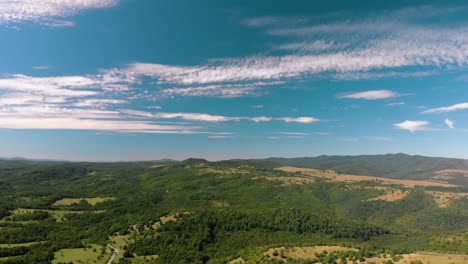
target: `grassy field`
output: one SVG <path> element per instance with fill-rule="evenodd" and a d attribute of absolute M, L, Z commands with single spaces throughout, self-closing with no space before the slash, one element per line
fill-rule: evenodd
<path fill-rule="evenodd" d="M 29 242 L 27 243 L 10 244 L 0 244 L 0 248 L 6 248 L 23 247 L 28 247 L 32 245 L 34 245 L 39 243 L 41 242 Z"/>
<path fill-rule="evenodd" d="M 60 250 L 55 253 L 55 257 L 52 262 L 53 264 L 60 263 L 88 263 L 102 264 L 106 264 L 111 255 L 111 250 L 104 246 L 104 253 L 103 250 L 103 246 L 92 244 L 90 248 L 65 249 Z"/>
<path fill-rule="evenodd" d="M 380 196 L 368 199 L 369 201 L 380 200 L 392 202 L 390 201 L 396 201 L 402 199 L 407 195 L 410 193 L 408 191 L 392 188 L 376 186 L 373 187 L 366 187 L 368 188 L 380 190 L 384 191 L 384 194 L 380 195 Z"/>
<path fill-rule="evenodd" d="M 14 215 L 29 214 L 37 210 L 38 211 L 45 211 L 51 214 L 57 222 L 62 222 L 60 221 L 66 220 L 66 215 L 69 214 L 75 214 L 84 213 L 87 211 L 81 211 L 61 210 L 48 210 L 34 209 L 18 208 L 16 209 L 11 211 L 11 214 Z M 92 213 L 100 213 L 105 212 L 101 210 L 99 211 L 89 211 Z"/>
<path fill-rule="evenodd" d="M 419 261 L 425 264 L 464 264 L 468 263 L 468 255 L 446 254 L 435 253 L 429 252 L 418 252 L 420 253 L 405 254 L 401 255 L 402 258 L 398 261 L 395 262 L 395 264 L 402 264 L 414 262 Z M 391 259 L 389 257 L 383 258 L 385 257 L 376 257 L 372 258 L 366 259 L 366 263 L 373 262 L 382 263 Z"/>
<path fill-rule="evenodd" d="M 468 197 L 468 193 L 460 193 L 450 192 L 430 191 L 426 191 L 426 193 L 432 196 L 438 205 L 439 207 L 443 208 L 449 206 L 451 202 L 455 199 L 463 198 L 467 198 Z"/>
<path fill-rule="evenodd" d="M 398 185 L 402 185 L 406 187 L 424 186 L 429 187 L 444 187 L 448 188 L 455 187 L 459 187 L 456 185 L 441 182 L 429 181 L 405 180 L 392 179 L 388 178 L 370 176 L 366 176 L 346 174 L 340 174 L 330 170 L 321 170 L 306 168 L 302 168 L 287 166 L 279 167 L 278 170 L 295 173 L 301 173 L 307 175 L 323 178 L 329 179 L 333 181 L 340 182 L 372 181 L 380 182 L 383 184 Z"/>
<path fill-rule="evenodd" d="M 152 226 L 154 230 L 158 229 L 161 225 L 166 223 L 170 221 L 177 221 L 176 215 L 170 215 L 166 216 L 160 217 L 159 221 L 154 223 Z"/>
<path fill-rule="evenodd" d="M 352 251 L 359 251 L 356 249 L 351 248 L 336 246 L 313 246 L 309 247 L 293 247 L 291 248 L 287 247 L 271 248 L 263 254 L 270 260 L 283 260 L 289 258 L 299 260 L 306 260 L 315 258 L 315 254 L 319 254 L 325 251 L 331 253 L 331 252 Z"/>
<path fill-rule="evenodd" d="M 68 206 L 74 204 L 78 204 L 81 200 L 85 200 L 86 201 L 91 205 L 95 205 L 102 202 L 114 200 L 117 198 L 113 197 L 96 197 L 94 198 L 66 198 L 59 200 L 52 204 L 52 206 Z"/>
<path fill-rule="evenodd" d="M 8 260 L 10 261 L 17 260 L 22 256 L 12 256 L 8 257 L 0 257 L 0 262 L 6 261 Z"/>
<path fill-rule="evenodd" d="M 266 176 L 262 177 L 256 177 L 252 179 L 265 179 L 267 180 L 281 182 L 283 186 L 285 186 L 293 184 L 311 184 L 315 182 L 315 180 L 311 178 L 301 177 L 296 177 L 278 176 Z"/>
<path fill-rule="evenodd" d="M 383 254 L 379 256 L 368 258 L 366 260 L 358 263 L 386 263 L 389 261 L 394 261 L 391 263 L 400 264 L 407 264 L 413 262 L 419 261 L 425 264 L 464 264 L 468 263 L 468 255 L 450 254 L 445 254 L 429 252 L 418 252 L 416 253 L 397 255 L 395 260 L 388 255 Z M 267 259 L 273 261 L 273 260 L 286 262 L 290 259 L 299 260 L 311 260 L 315 259 L 317 254 L 321 254 L 325 252 L 331 253 L 335 252 L 358 251 L 358 249 L 336 246 L 312 246 L 308 247 L 284 247 L 272 248 L 263 253 Z M 354 263 L 348 260 L 349 264 Z M 234 263 L 243 263 L 241 262 L 231 262 Z"/>

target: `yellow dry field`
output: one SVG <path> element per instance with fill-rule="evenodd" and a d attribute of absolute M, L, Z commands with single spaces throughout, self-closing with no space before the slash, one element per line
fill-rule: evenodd
<path fill-rule="evenodd" d="M 294 247 L 290 248 L 286 247 L 272 248 L 262 254 L 269 260 L 281 260 L 287 263 L 287 259 L 304 260 L 316 259 L 316 255 L 326 251 L 329 253 L 333 252 L 354 251 L 358 251 L 358 249 L 336 246 L 314 246 L 309 247 Z M 429 252 L 418 252 L 416 253 L 398 255 L 401 259 L 392 263 L 398 264 L 408 264 L 412 261 L 420 261 L 425 264 L 464 264 L 468 263 L 468 255 L 452 254 L 445 254 Z M 391 260 L 390 256 L 383 256 L 368 258 L 363 262 L 359 262 L 360 264 L 369 263 L 377 263 L 379 264 Z M 347 264 L 351 264 L 352 262 L 348 260 Z"/>
<path fill-rule="evenodd" d="M 468 263 L 468 255 L 449 254 L 445 254 L 428 252 L 420 252 L 416 253 L 398 255 L 402 257 L 399 261 L 393 262 L 396 264 L 407 264 L 413 261 L 420 261 L 424 264 L 464 264 Z M 383 258 L 385 257 L 375 257 L 373 258 L 367 258 L 365 263 L 373 262 L 378 263 L 382 263 L 391 259 L 389 257 Z"/>
<path fill-rule="evenodd" d="M 319 254 L 325 251 L 329 252 L 329 253 L 333 252 L 352 251 L 359 251 L 356 249 L 338 246 L 312 246 L 308 247 L 291 247 L 293 248 L 286 247 L 272 248 L 265 252 L 264 251 L 264 255 L 270 260 L 277 259 L 277 260 L 281 259 L 284 261 L 288 261 L 280 255 L 283 255 L 287 258 L 295 259 L 297 260 L 301 260 L 314 259 L 316 253 Z"/>
<path fill-rule="evenodd" d="M 117 198 L 113 197 L 96 197 L 94 198 L 65 198 L 57 201 L 51 206 L 67 206 L 75 204 L 78 204 L 81 200 L 85 200 L 91 205 L 96 205 L 97 203 L 114 200 Z"/>
<path fill-rule="evenodd" d="M 426 191 L 426 193 L 432 196 L 439 207 L 443 208 L 449 206 L 451 202 L 455 199 L 464 198 L 468 198 L 468 193 L 460 193 L 448 192 L 430 191 Z"/>
<path fill-rule="evenodd" d="M 251 179 L 265 179 L 270 181 L 274 181 L 281 182 L 283 186 L 295 184 L 310 184 L 315 182 L 315 180 L 311 178 L 301 177 L 296 177 L 278 176 L 263 176 L 259 177 L 255 177 Z"/>
<path fill-rule="evenodd" d="M 379 182 L 383 184 L 396 185 L 402 185 L 408 187 L 422 186 L 443 187 L 459 187 L 456 185 L 441 182 L 429 181 L 404 180 L 385 178 L 381 177 L 369 176 L 354 175 L 348 174 L 340 174 L 330 170 L 321 170 L 306 168 L 301 168 L 288 166 L 284 166 L 277 169 L 282 171 L 295 173 L 299 173 L 312 176 L 329 179 L 333 181 L 340 182 L 370 181 L 374 181 Z"/>
<path fill-rule="evenodd" d="M 227 264 L 240 264 L 245 263 L 245 262 L 242 257 L 241 257 L 234 259 L 228 262 Z"/>
<path fill-rule="evenodd" d="M 442 170 L 434 172 L 434 176 L 432 178 L 436 180 L 447 181 L 453 179 L 454 179 L 454 174 L 461 174 L 465 176 L 463 177 L 468 177 L 468 170 L 467 170 L 448 169 L 445 170 Z"/>
<path fill-rule="evenodd" d="M 375 189 L 384 191 L 385 193 L 377 197 L 371 198 L 367 200 L 369 201 L 373 201 L 377 200 L 390 201 L 388 202 L 400 200 L 407 196 L 409 193 L 408 191 L 385 187 L 376 186 L 374 187 L 366 187 L 369 189 Z"/>
<path fill-rule="evenodd" d="M 170 221 L 177 221 L 176 215 L 168 215 L 170 216 L 166 216 L 160 217 L 160 218 L 158 222 L 156 222 L 152 225 L 153 229 L 157 230 L 160 226 Z"/>

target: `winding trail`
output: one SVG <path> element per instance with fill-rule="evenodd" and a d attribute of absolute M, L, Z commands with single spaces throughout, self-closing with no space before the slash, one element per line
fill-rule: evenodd
<path fill-rule="evenodd" d="M 108 264 L 112 264 L 119 251 L 118 250 L 118 249 L 109 244 L 107 244 L 107 247 L 111 248 L 113 251 L 111 256 L 107 263 Z"/>

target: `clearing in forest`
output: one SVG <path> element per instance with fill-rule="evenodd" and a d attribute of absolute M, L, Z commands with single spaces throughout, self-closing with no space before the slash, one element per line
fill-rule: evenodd
<path fill-rule="evenodd" d="M 384 194 L 381 195 L 373 198 L 368 199 L 368 201 L 372 201 L 379 200 L 388 201 L 388 202 L 400 200 L 407 196 L 410 193 L 407 191 L 393 188 L 377 186 L 372 186 L 374 187 L 365 187 L 371 189 L 375 189 L 384 191 Z"/>
<path fill-rule="evenodd" d="M 426 191 L 427 194 L 431 195 L 439 207 L 444 208 L 444 207 L 448 207 L 453 200 L 461 198 L 468 198 L 468 193 L 445 192 L 436 191 Z"/>
<path fill-rule="evenodd" d="M 177 221 L 177 218 L 178 214 L 174 215 L 163 216 L 158 219 L 160 220 L 156 222 L 152 225 L 153 229 L 157 230 L 160 226 L 170 221 Z"/>
<path fill-rule="evenodd" d="M 466 179 L 468 176 L 468 170 L 467 170 L 448 169 L 445 170 L 442 170 L 434 172 L 434 176 L 431 178 L 440 181 L 448 181 L 453 179 L 457 176 L 455 175 L 463 175 Z"/>
<path fill-rule="evenodd" d="M 448 254 L 437 253 L 429 252 L 420 252 L 416 253 L 398 255 L 401 259 L 393 262 L 396 264 L 406 264 L 419 261 L 425 264 L 464 264 L 468 263 L 468 255 Z M 367 258 L 365 263 L 373 262 L 378 263 L 382 263 L 391 259 L 388 257 L 384 257 L 380 256 L 380 257 Z"/>
<path fill-rule="evenodd" d="M 311 178 L 303 177 L 297 177 L 279 176 L 258 176 L 260 177 L 255 177 L 251 179 L 265 179 L 271 181 L 281 182 L 283 186 L 285 186 L 295 184 L 310 184 L 315 182 L 315 180 Z"/>
<path fill-rule="evenodd" d="M 24 247 L 28 247 L 32 245 L 34 245 L 42 242 L 28 242 L 26 243 L 9 244 L 0 244 L 0 248 L 7 248 Z"/>
<path fill-rule="evenodd" d="M 428 252 L 416 252 L 418 253 L 405 254 L 393 256 L 393 260 L 389 255 L 382 255 L 374 257 L 366 258 L 365 261 L 357 262 L 361 264 L 368 263 L 386 263 L 389 261 L 393 261 L 390 263 L 401 264 L 407 264 L 413 262 L 419 261 L 425 264 L 464 264 L 468 263 L 468 255 L 454 254 L 447 254 Z M 263 254 L 267 259 L 286 262 L 290 259 L 299 260 L 311 260 L 316 259 L 317 255 L 320 254 L 336 252 L 346 252 L 353 251 L 358 252 L 358 249 L 336 246 L 312 246 L 308 247 L 285 247 L 271 248 Z M 347 259 L 347 264 L 352 264 L 353 262 Z"/>
<path fill-rule="evenodd" d="M 334 252 L 354 251 L 358 251 L 357 249 L 338 246 L 308 246 L 304 247 L 286 247 L 272 248 L 265 252 L 264 251 L 264 255 L 270 260 L 276 259 L 277 260 L 284 260 L 288 258 L 299 260 L 315 259 L 316 254 L 320 254 L 325 251 L 329 253 Z"/>
<path fill-rule="evenodd" d="M 104 212 L 104 210 L 92 211 L 81 211 L 61 210 L 49 210 L 35 209 L 17 208 L 17 209 L 10 211 L 12 215 L 31 214 L 35 211 L 43 211 L 47 212 L 52 215 L 57 222 L 60 222 L 66 219 L 66 215 L 71 214 L 77 214 L 89 212 L 92 213 L 100 213 Z"/>
<path fill-rule="evenodd" d="M 94 245 L 96 244 L 91 244 L 90 247 L 69 249 L 63 249 L 55 252 L 55 257 L 51 264 L 64 263 L 80 263 L 101 264 L 106 264 L 112 253 L 110 249 L 104 246 Z"/>
<path fill-rule="evenodd" d="M 94 206 L 95 205 L 102 202 L 114 200 L 117 199 L 114 197 L 97 197 L 93 198 L 64 198 L 53 203 L 52 206 L 67 206 L 80 203 L 80 201 L 84 200 L 88 202 L 89 204 Z"/>
<path fill-rule="evenodd" d="M 367 181 L 372 181 L 381 182 L 382 184 L 397 185 L 402 185 L 408 187 L 422 186 L 441 187 L 451 188 L 452 187 L 459 187 L 456 185 L 441 182 L 429 181 L 405 180 L 385 178 L 383 177 L 368 176 L 345 174 L 340 174 L 334 171 L 328 170 L 322 170 L 307 168 L 303 168 L 288 166 L 284 166 L 277 169 L 286 172 L 298 173 L 327 179 L 338 182 L 344 182 Z"/>

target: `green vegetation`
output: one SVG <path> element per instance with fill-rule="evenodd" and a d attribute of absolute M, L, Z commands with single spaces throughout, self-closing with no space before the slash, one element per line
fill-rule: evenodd
<path fill-rule="evenodd" d="M 54 260 L 52 262 L 53 264 L 74 263 L 88 263 L 105 264 L 110 257 L 111 252 L 108 248 L 97 245 L 92 244 L 87 247 L 74 249 L 63 249 L 56 252 Z"/>
<path fill-rule="evenodd" d="M 326 264 L 345 259 L 351 260 L 372 259 L 383 255 L 394 256 L 383 260 L 396 262 L 397 257 L 408 256 L 408 261 L 425 261 L 417 258 L 410 259 L 408 254 L 423 251 L 445 253 L 468 254 L 468 198 L 454 198 L 441 208 L 429 191 L 459 193 L 464 192 L 463 188 L 406 187 L 398 185 L 383 185 L 374 181 L 340 182 L 298 173 L 281 171 L 274 169 L 288 162 L 271 160 L 208 162 L 204 160 L 191 159 L 183 162 L 99 163 L 81 163 L 14 161 L 0 161 L 0 263 L 107 263 L 113 251 L 105 245 L 109 244 L 120 250 L 113 263 L 226 263 L 232 260 L 249 263 L 278 263 L 286 260 L 290 263 L 313 263 L 311 259 L 294 259 L 292 251 L 280 250 L 266 257 L 265 252 L 274 248 L 299 248 L 317 246 L 340 246 L 354 250 L 321 253 L 313 257 Z M 441 162 L 439 167 L 432 165 L 425 170 L 430 177 L 412 176 L 407 178 L 433 180 L 431 170 L 446 170 L 445 165 L 458 164 L 454 169 L 461 170 L 457 161 Z M 383 195 L 388 190 L 405 192 L 402 196 L 395 200 L 373 199 Z M 355 159 L 349 159 L 348 167 L 358 166 Z M 393 177 L 398 174 L 393 161 L 388 166 L 394 168 Z M 329 157 L 326 162 L 333 164 Z"/>

